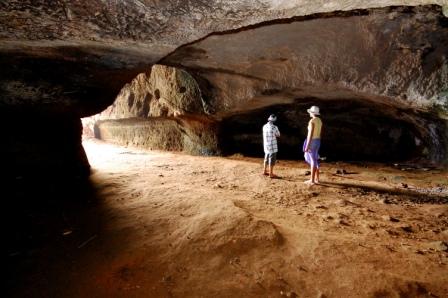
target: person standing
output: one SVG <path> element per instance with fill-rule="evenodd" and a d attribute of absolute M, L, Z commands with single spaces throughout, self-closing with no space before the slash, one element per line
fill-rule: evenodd
<path fill-rule="evenodd" d="M 318 116 L 320 116 L 319 107 L 313 106 L 307 110 L 311 118 L 308 124 L 308 131 L 307 138 L 304 143 L 303 148 L 305 160 L 310 166 L 311 170 L 311 179 L 304 182 L 311 185 L 315 184 L 319 184 L 319 151 L 321 143 L 321 136 L 323 124 L 321 120 Z"/>
<path fill-rule="evenodd" d="M 278 149 L 277 140 L 280 136 L 279 128 L 273 123 L 277 120 L 277 117 L 273 114 L 269 116 L 268 121 L 263 127 L 262 132 L 263 130 L 263 141 L 265 157 L 264 158 L 264 168 L 263 175 L 269 175 L 270 178 L 278 178 L 274 173 L 274 168 L 276 161 Z M 269 172 L 267 171 L 269 167 Z"/>

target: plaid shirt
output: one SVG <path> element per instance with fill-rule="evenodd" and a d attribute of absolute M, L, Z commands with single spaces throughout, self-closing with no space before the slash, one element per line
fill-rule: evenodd
<path fill-rule="evenodd" d="M 270 122 L 269 122 L 263 126 L 263 136 L 264 152 L 267 153 L 274 153 L 278 152 L 277 140 L 276 138 L 280 136 L 280 133 L 278 129 L 275 125 Z"/>

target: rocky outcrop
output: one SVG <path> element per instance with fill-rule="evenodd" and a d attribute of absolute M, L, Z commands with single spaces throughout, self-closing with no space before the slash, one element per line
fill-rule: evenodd
<path fill-rule="evenodd" d="M 149 149 L 183 151 L 187 153 L 199 155 L 214 155 L 219 154 L 218 139 L 218 123 L 207 115 L 207 104 L 203 101 L 200 89 L 195 79 L 187 72 L 177 68 L 155 65 L 150 70 L 148 74 L 144 73 L 139 74 L 130 84 L 126 84 L 120 92 L 114 103 L 101 113 L 91 117 L 83 119 L 85 129 L 93 132 L 96 137 L 110 142 Z"/>
<path fill-rule="evenodd" d="M 135 118 L 114 120 L 100 120 L 95 123 L 95 136 L 106 141 L 126 146 L 130 146 L 156 150 L 181 151 L 195 155 L 215 155 L 219 154 L 216 123 L 209 123 L 195 119 L 179 118 L 168 118 L 163 117 L 152 119 L 139 119 Z"/>
<path fill-rule="evenodd" d="M 194 78 L 187 72 L 176 68 L 159 65 L 155 65 L 150 70 L 149 75 L 142 73 L 137 76 L 130 84 L 126 84 L 121 90 L 114 103 L 98 116 L 101 119 L 116 119 L 138 117 L 143 118 L 168 116 L 191 115 L 204 115 L 207 107 L 203 101 L 200 88 Z"/>

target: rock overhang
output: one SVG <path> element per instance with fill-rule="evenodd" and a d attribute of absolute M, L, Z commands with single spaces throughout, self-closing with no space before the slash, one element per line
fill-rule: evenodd
<path fill-rule="evenodd" d="M 446 20 L 443 15 L 445 1 L 383 1 L 376 3 L 361 1 L 329 1 L 324 5 L 311 1 L 217 1 L 167 1 L 161 3 L 150 1 L 91 1 L 65 2 L 52 7 L 49 1 L 13 1 L 1 4 L 0 29 L 2 70 L 0 76 L 3 106 L 46 110 L 52 113 L 66 113 L 81 117 L 95 114 L 110 105 L 123 86 L 139 73 L 146 72 L 157 62 L 184 68 L 197 80 L 207 107 L 207 116 L 219 121 L 237 115 L 281 105 L 298 106 L 310 99 L 322 104 L 349 102 L 363 102 L 385 112 L 386 116 L 412 124 L 422 137 L 432 135 L 426 145 L 436 147 L 432 156 L 446 156 L 446 122 L 439 120 L 446 118 L 446 82 L 447 72 L 446 47 Z M 301 36 L 308 41 L 308 48 L 293 48 L 291 42 Z M 257 42 L 264 36 L 269 42 Z"/>
<path fill-rule="evenodd" d="M 75 91 L 75 85 L 90 87 L 89 83 L 95 84 L 107 94 L 117 94 L 120 88 L 134 76 L 158 61 L 181 46 L 195 41 L 215 32 L 225 32 L 231 30 L 247 30 L 247 26 L 262 26 L 266 22 L 289 22 L 291 18 L 303 16 L 313 19 L 331 16 L 331 12 L 338 11 L 340 15 L 365 14 L 368 8 L 401 5 L 416 5 L 431 4 L 442 5 L 446 1 L 382 1 L 378 3 L 368 3 L 361 1 L 328 1 L 323 5 L 310 0 L 306 1 L 222 1 L 166 1 L 162 3 L 150 1 L 92 1 L 62 2 L 55 4 L 50 1 L 11 1 L 1 4 L 0 23 L 0 50 L 5 58 L 4 64 L 8 65 L 8 58 L 21 57 L 19 67 L 25 72 L 35 72 L 32 61 L 44 60 L 44 64 L 52 59 L 60 62 L 58 67 L 51 67 L 55 77 L 67 77 L 68 86 L 59 86 L 74 94 L 73 98 L 78 97 L 89 98 L 89 92 Z M 85 72 L 76 68 L 71 79 L 69 70 L 74 67 L 72 62 L 86 65 Z M 4 68 L 2 81 L 7 81 L 1 85 L 8 84 L 8 77 L 11 73 L 10 69 Z M 92 78 L 90 71 L 95 71 L 96 66 L 99 73 Z M 94 98 L 98 98 L 98 93 L 93 88 L 92 93 Z M 358 8 L 358 12 L 349 12 Z M 62 97 L 56 91 L 56 97 Z M 36 93 L 37 98 L 43 94 Z"/>

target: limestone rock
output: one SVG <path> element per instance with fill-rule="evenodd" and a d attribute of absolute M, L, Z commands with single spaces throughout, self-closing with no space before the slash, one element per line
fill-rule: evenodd
<path fill-rule="evenodd" d="M 95 125 L 95 129 L 96 137 L 106 141 L 121 145 L 138 147 L 147 149 L 177 151 L 183 151 L 190 154 L 197 155 L 215 155 L 219 154 L 218 141 L 216 137 L 216 126 L 212 123 L 205 123 L 202 121 L 178 118 L 174 119 L 162 118 L 139 119 L 135 118 L 97 121 Z"/>
<path fill-rule="evenodd" d="M 135 117 L 142 118 L 166 116 L 176 116 L 188 114 L 200 115 L 205 113 L 200 89 L 194 78 L 187 72 L 176 68 L 159 65 L 154 65 L 150 70 L 150 75 L 143 73 L 139 74 L 131 83 L 124 86 L 121 90 L 115 101 L 110 107 L 100 114 L 99 119 L 114 119 L 131 118 Z"/>

